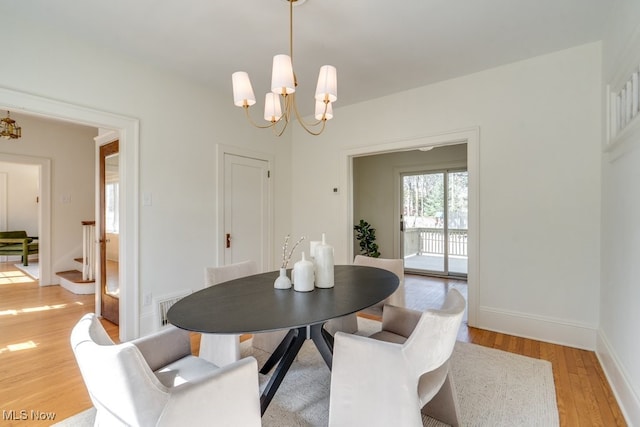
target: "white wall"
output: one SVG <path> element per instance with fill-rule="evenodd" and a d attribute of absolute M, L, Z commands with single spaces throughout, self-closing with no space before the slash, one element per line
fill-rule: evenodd
<path fill-rule="evenodd" d="M 348 248 L 352 233 L 347 216 L 348 209 L 347 190 L 334 195 L 330 188 L 347 184 L 345 154 L 356 147 L 370 146 L 372 151 L 387 143 L 476 127 L 480 128 L 480 192 L 480 271 L 478 281 L 479 312 L 476 325 L 483 328 L 593 349 L 599 320 L 600 170 L 599 149 L 601 128 L 600 83 L 601 45 L 593 43 L 355 105 L 335 109 L 335 115 L 324 135 L 315 139 L 299 131 L 294 134 L 292 181 L 294 233 L 316 236 L 324 231 L 335 248 L 338 262 L 349 262 Z"/>
<path fill-rule="evenodd" d="M 13 113 L 12 116 L 22 128 L 22 139 L 0 142 L 0 160 L 9 155 L 21 155 L 24 159 L 33 158 L 44 158 L 51 159 L 51 222 L 53 231 L 51 237 L 51 265 L 54 272 L 68 270 L 74 267 L 73 259 L 82 255 L 82 230 L 81 221 L 94 219 L 93 207 L 94 199 L 93 178 L 94 174 L 93 153 L 93 137 L 97 135 L 97 129 Z M 37 227 L 38 217 L 36 199 L 39 195 L 37 166 L 30 166 L 32 173 L 28 180 L 30 184 L 30 194 L 26 202 L 32 208 L 22 207 L 29 210 L 28 214 L 21 212 L 30 222 L 28 232 L 32 235 L 40 235 Z M 11 221 L 13 213 L 9 213 L 9 227 L 14 228 L 19 226 Z M 57 276 L 51 276 L 51 283 L 43 283 L 43 285 L 59 283 Z M 16 191 L 20 191 L 18 187 L 9 186 Z M 9 211 L 13 208 L 10 202 Z"/>
<path fill-rule="evenodd" d="M 638 224 L 640 216 L 640 199 L 638 195 L 637 186 L 640 181 L 640 118 L 636 117 L 632 129 L 625 132 L 609 146 L 605 146 L 607 139 L 603 137 L 602 168 L 602 272 L 600 319 L 597 353 L 618 399 L 629 425 L 640 425 L 640 364 L 637 359 L 640 352 L 640 342 L 637 338 L 640 321 L 640 288 L 638 281 L 640 274 L 640 228 Z M 637 71 L 640 63 L 640 2 L 632 0 L 619 0 L 616 4 L 603 45 L 603 95 L 606 91 L 606 85 L 611 85 L 613 90 L 618 91 L 621 83 L 627 80 L 633 71 Z M 607 121 L 604 113 L 602 121 Z"/>
<path fill-rule="evenodd" d="M 12 16 L 8 9 L 0 34 L 4 40 L 12 40 L 12 48 L 20 58 L 0 67 L 0 84 L 8 89 L 138 119 L 140 124 L 139 155 L 139 194 L 152 194 L 152 206 L 142 206 L 139 200 L 139 255 L 137 295 L 161 296 L 185 289 L 198 289 L 202 287 L 202 273 L 204 266 L 216 264 L 217 250 L 223 239 L 215 231 L 219 213 L 216 207 L 216 169 L 215 148 L 218 143 L 237 146 L 265 153 L 275 153 L 276 163 L 273 172 L 276 190 L 274 248 L 282 244 L 279 237 L 290 231 L 289 162 L 290 136 L 275 138 L 267 131 L 256 130 L 247 124 L 242 111 L 232 105 L 231 87 L 229 93 L 219 94 L 172 74 L 104 49 L 96 48 L 60 32 L 34 25 L 25 17 Z M 139 333 L 144 334 L 154 329 L 152 323 L 153 307 L 140 305 Z M 28 129 L 23 124 L 23 135 Z"/>

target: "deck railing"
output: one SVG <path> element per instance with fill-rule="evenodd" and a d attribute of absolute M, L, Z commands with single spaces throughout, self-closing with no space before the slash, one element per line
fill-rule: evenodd
<path fill-rule="evenodd" d="M 410 228 L 405 230 L 404 236 L 404 242 L 405 256 L 413 254 L 421 255 L 424 254 L 444 254 L 445 240 L 444 230 L 439 228 Z M 460 256 L 467 256 L 467 247 L 468 229 L 448 229 L 448 243 L 449 255 Z"/>

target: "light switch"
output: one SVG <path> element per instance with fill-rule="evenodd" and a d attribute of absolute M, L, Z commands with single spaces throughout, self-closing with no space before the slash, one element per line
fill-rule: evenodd
<path fill-rule="evenodd" d="M 145 193 L 147 192 L 143 193 L 143 198 L 142 202 L 143 206 L 152 206 L 152 194 L 150 193 Z"/>

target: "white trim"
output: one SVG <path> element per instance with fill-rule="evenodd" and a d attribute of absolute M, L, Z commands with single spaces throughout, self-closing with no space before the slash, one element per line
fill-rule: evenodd
<path fill-rule="evenodd" d="M 596 326 L 566 321 L 562 319 L 504 310 L 481 306 L 479 309 L 478 318 L 482 329 L 552 343 L 594 351 L 595 346 L 596 332 Z"/>
<path fill-rule="evenodd" d="M 216 224 L 216 235 L 220 239 L 215 245 L 217 265 L 224 265 L 224 242 L 223 236 L 225 236 L 224 211 L 224 198 L 225 154 L 229 154 L 233 155 L 261 160 L 267 162 L 271 177 L 268 181 L 269 202 L 268 209 L 267 227 L 268 239 L 267 246 L 268 250 L 267 257 L 267 268 L 273 265 L 274 203 L 274 181 L 273 177 L 274 169 L 274 156 L 271 154 L 223 144 L 216 144 L 216 163 L 217 175 L 216 179 L 217 183 L 216 188 L 216 211 L 217 215 Z"/>
<path fill-rule="evenodd" d="M 121 180 L 124 190 L 121 196 L 121 211 L 125 213 L 121 218 L 120 226 L 126 239 L 121 245 L 120 275 L 126 285 L 120 296 L 120 318 L 119 337 L 121 341 L 128 341 L 139 336 L 139 285 L 138 281 L 139 251 L 139 208 L 138 203 L 139 181 L 139 119 L 133 118 L 50 99 L 0 87 L 0 96 L 3 106 L 15 111 L 101 128 L 118 130 L 120 137 L 121 169 Z M 42 207 L 43 212 L 50 211 L 50 201 L 48 188 L 41 187 Z M 41 267 L 42 275 L 51 274 L 50 266 Z M 50 168 L 48 163 L 42 166 L 42 174 L 49 173 Z M 50 224 L 43 224 L 42 231 L 50 234 Z M 40 241 L 41 252 L 43 243 L 49 243 Z"/>
<path fill-rule="evenodd" d="M 360 156 L 386 153 L 390 152 L 414 150 L 421 147 L 452 145 L 463 143 L 467 143 L 467 168 L 469 179 L 469 188 L 468 275 L 467 279 L 468 287 L 468 326 L 476 326 L 478 309 L 480 286 L 480 280 L 479 261 L 480 253 L 479 249 L 480 233 L 479 181 L 480 161 L 479 157 L 480 129 L 475 127 L 432 135 L 409 137 L 343 150 L 342 155 L 344 168 L 341 168 L 340 185 L 347 190 L 347 228 L 345 232 L 347 236 L 352 236 L 353 212 L 353 158 Z M 353 253 L 353 239 L 348 237 L 348 254 Z"/>
<path fill-rule="evenodd" d="M 7 181 L 7 172 L 0 172 L 0 231 L 7 231 L 7 194 L 8 190 Z"/>
<path fill-rule="evenodd" d="M 611 346 L 602 330 L 598 330 L 596 341 L 596 354 L 622 412 L 625 418 L 626 423 L 631 426 L 636 425 L 640 425 L 640 399 L 633 389 L 628 380 L 629 376 L 617 358 Z"/>
<path fill-rule="evenodd" d="M 47 158 L 31 156 L 8 154 L 4 154 L 0 153 L 0 161 L 22 164 L 34 165 L 38 167 L 38 173 L 40 200 L 38 204 L 38 249 L 39 271 L 39 282 L 40 286 L 47 286 L 53 284 L 52 280 L 53 274 L 51 264 L 51 160 Z M 3 93 L 0 90 L 0 98 Z"/>

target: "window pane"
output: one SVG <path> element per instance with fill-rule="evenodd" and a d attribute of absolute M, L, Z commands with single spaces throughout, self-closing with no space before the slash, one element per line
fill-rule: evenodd
<path fill-rule="evenodd" d="M 118 204 L 119 198 L 119 183 L 108 183 L 105 187 L 105 228 L 107 233 L 118 233 L 119 229 L 119 208 Z"/>

